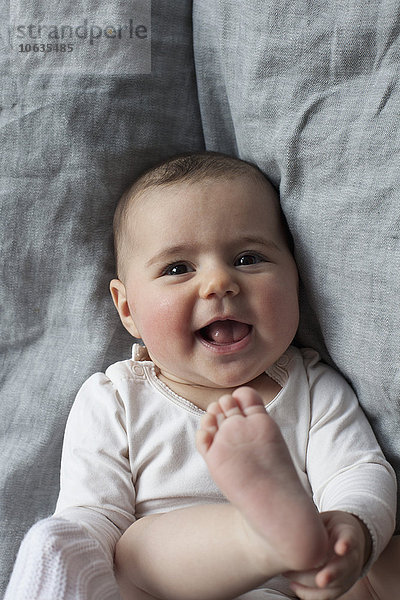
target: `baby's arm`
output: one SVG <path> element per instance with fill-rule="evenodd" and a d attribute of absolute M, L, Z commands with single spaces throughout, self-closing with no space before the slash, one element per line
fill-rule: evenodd
<path fill-rule="evenodd" d="M 321 515 L 329 535 L 330 550 L 327 562 L 321 569 L 317 569 L 307 572 L 288 573 L 287 577 L 291 580 L 291 588 L 301 600 L 312 600 L 320 598 L 322 589 L 324 600 L 333 600 L 340 597 L 353 586 L 361 574 L 370 557 L 372 546 L 371 536 L 365 524 L 352 514 L 340 511 L 330 511 Z"/>
<path fill-rule="evenodd" d="M 308 367 L 312 414 L 307 453 L 307 472 L 314 494 L 314 500 L 325 520 L 330 532 L 330 544 L 332 556 L 323 569 L 310 574 L 295 575 L 294 580 L 306 586 L 326 586 L 322 595 L 324 599 L 336 598 L 333 591 L 335 587 L 344 590 L 347 580 L 352 585 L 361 574 L 366 573 L 388 542 L 394 530 L 396 503 L 396 482 L 393 470 L 385 458 L 351 388 L 338 374 L 312 359 Z M 321 590 L 298 593 L 296 588 L 296 592 L 301 598 L 320 599 Z M 304 351 L 305 358 L 309 359 L 308 353 Z M 352 578 L 352 569 L 356 576 Z"/>
<path fill-rule="evenodd" d="M 120 598 L 113 570 L 113 560 L 116 543 L 125 529 L 135 520 L 134 511 L 135 496 L 128 456 L 127 439 L 124 423 L 124 409 L 109 379 L 100 373 L 89 379 L 81 388 L 70 414 L 65 433 L 61 471 L 61 489 L 55 515 L 36 524 L 30 531 L 22 544 L 14 570 L 7 597 L 12 600 L 45 600 L 52 598 L 59 600 L 115 600 Z"/>
<path fill-rule="evenodd" d="M 356 516 L 366 525 L 371 536 L 372 542 L 371 554 L 366 569 L 376 560 L 389 541 L 394 531 L 396 511 L 396 479 L 392 468 L 385 458 L 378 444 L 371 427 L 352 389 L 340 375 L 321 363 L 314 364 L 310 362 L 307 373 L 310 386 L 311 408 L 311 424 L 309 433 L 306 464 L 306 471 L 312 487 L 315 503 L 321 513 L 332 511 L 342 511 Z"/>

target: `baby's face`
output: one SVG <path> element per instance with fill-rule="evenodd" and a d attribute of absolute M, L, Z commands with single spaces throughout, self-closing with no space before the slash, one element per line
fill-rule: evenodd
<path fill-rule="evenodd" d="M 276 361 L 292 341 L 298 325 L 297 269 L 282 232 L 274 192 L 247 177 L 236 177 L 228 181 L 219 179 L 196 183 L 181 183 L 148 190 L 137 200 L 131 215 L 128 229 L 132 242 L 125 270 L 126 276 L 124 281 L 127 301 L 123 323 L 134 336 L 142 338 L 152 359 L 166 380 L 214 388 L 228 388 L 250 383 Z"/>

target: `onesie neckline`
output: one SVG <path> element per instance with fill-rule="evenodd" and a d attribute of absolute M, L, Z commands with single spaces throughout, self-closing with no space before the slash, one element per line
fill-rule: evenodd
<path fill-rule="evenodd" d="M 141 366 L 148 382 L 159 392 L 170 401 L 191 413 L 200 416 L 204 415 L 205 411 L 197 406 L 193 403 L 175 392 L 166 384 L 158 378 L 155 365 L 150 359 L 148 355 L 147 350 L 143 345 L 135 343 L 132 349 L 132 360 L 134 364 L 131 369 L 135 374 L 135 366 Z M 265 406 L 269 406 L 275 403 L 282 394 L 289 378 L 287 367 L 291 359 L 292 347 L 289 347 L 273 365 L 265 371 L 268 376 L 281 386 L 281 389 L 275 397 Z"/>

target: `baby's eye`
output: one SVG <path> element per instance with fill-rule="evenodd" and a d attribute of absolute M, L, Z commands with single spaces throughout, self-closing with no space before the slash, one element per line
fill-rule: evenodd
<path fill-rule="evenodd" d="M 169 265 L 163 270 L 162 275 L 175 276 L 177 276 L 185 274 L 193 271 L 192 267 L 186 263 L 176 263 Z"/>
<path fill-rule="evenodd" d="M 266 259 L 260 255 L 255 253 L 245 253 L 238 257 L 235 261 L 234 266 L 243 266 L 254 265 L 263 262 L 265 262 Z"/>

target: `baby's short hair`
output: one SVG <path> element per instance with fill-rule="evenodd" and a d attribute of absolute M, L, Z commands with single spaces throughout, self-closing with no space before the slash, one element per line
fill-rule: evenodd
<path fill-rule="evenodd" d="M 211 179 L 228 179 L 240 176 L 247 176 L 256 180 L 261 184 L 273 189 L 266 177 L 256 165 L 238 158 L 216 152 L 208 151 L 204 152 L 180 154 L 167 159 L 143 172 L 125 192 L 120 199 L 115 210 L 113 228 L 115 258 L 118 276 L 121 272 L 121 264 L 123 260 L 124 237 L 130 209 L 134 200 L 148 189 L 180 183 L 197 183 Z"/>

